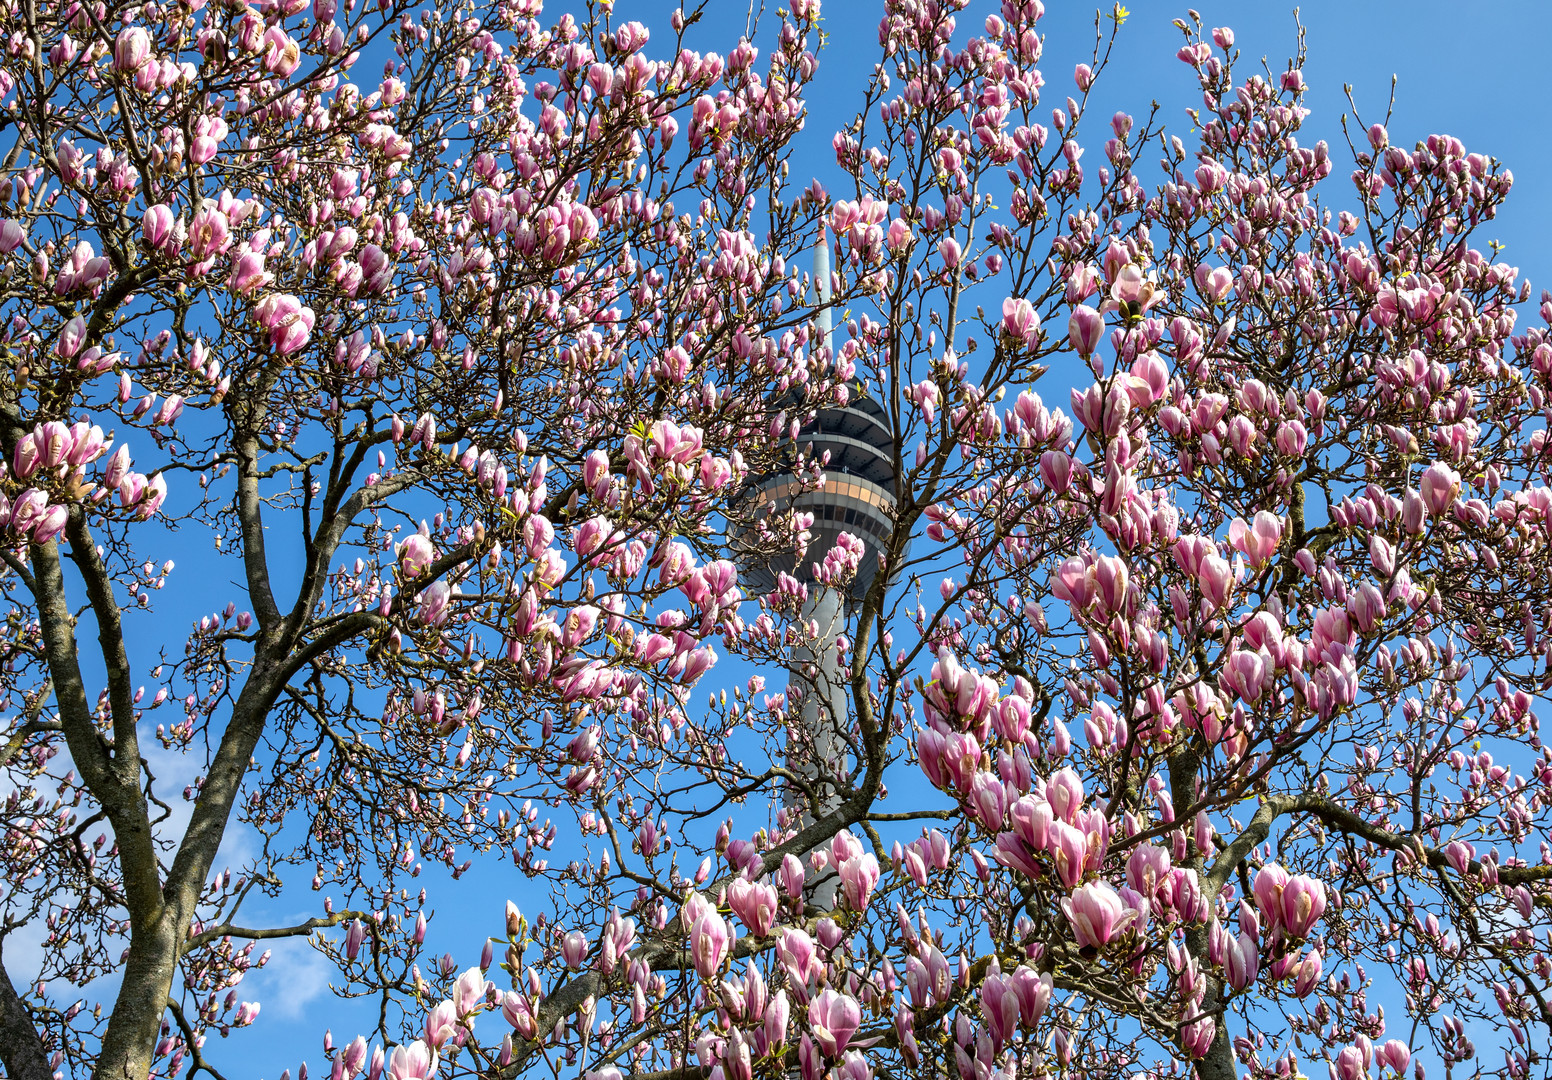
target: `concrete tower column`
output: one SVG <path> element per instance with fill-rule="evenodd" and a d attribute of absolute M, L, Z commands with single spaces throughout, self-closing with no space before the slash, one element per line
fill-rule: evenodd
<path fill-rule="evenodd" d="M 789 674 L 789 688 L 802 691 L 802 732 L 812 747 L 812 756 L 793 761 L 789 755 L 789 766 L 822 794 L 815 809 L 825 816 L 841 802 L 835 777 L 847 774 L 846 748 L 850 714 L 845 686 L 841 678 L 836 642 L 844 627 L 845 599 L 838 591 L 810 579 L 801 617 L 807 628 L 819 631 L 810 644 L 797 649 L 798 668 Z M 816 320 L 816 341 L 811 347 L 833 352 L 829 248 L 826 240 L 815 248 L 813 273 L 820 307 Z M 833 907 L 839 879 L 831 872 L 814 886 L 813 902 L 824 910 Z M 799 790 L 789 785 L 783 801 L 789 808 L 801 800 Z M 799 827 L 806 827 L 815 820 L 812 811 L 805 808 Z M 803 671 L 810 666 L 816 671 L 812 683 Z"/>
<path fill-rule="evenodd" d="M 803 803 L 800 828 L 837 808 L 847 793 L 843 786 L 851 768 L 851 709 L 835 643 L 848 629 L 849 613 L 870 588 L 894 525 L 894 444 L 886 410 L 854 384 L 846 406 L 824 406 L 798 434 L 792 449 L 825 461 L 825 487 L 807 491 L 792 472 L 779 468 L 752 481 L 745 498 L 766 512 L 793 510 L 814 514 L 810 545 L 801 561 L 792 553 L 746 558 L 742 569 L 751 591 L 773 591 L 779 574 L 789 574 L 805 584 L 808 593 L 799 618 L 818 633 L 795 648 L 788 691 L 801 697 L 801 707 L 792 718 L 793 733 L 812 753 L 797 753 L 789 747 L 788 766 L 818 795 L 811 805 L 802 799 L 798 785 L 788 785 L 782 798 L 789 811 Z M 862 540 L 865 549 L 852 583 L 842 589 L 820 583 L 813 572 L 844 531 Z M 814 254 L 815 310 L 811 351 L 832 350 L 829 242 L 821 241 Z M 833 907 L 839 879 L 832 872 L 810 882 L 811 902 L 823 909 Z"/>

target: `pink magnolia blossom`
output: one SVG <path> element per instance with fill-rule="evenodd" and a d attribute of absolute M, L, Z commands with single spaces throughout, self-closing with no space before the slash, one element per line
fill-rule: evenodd
<path fill-rule="evenodd" d="M 368 1045 L 364 1036 L 357 1036 L 340 1054 L 339 1059 L 343 1073 L 347 1077 L 353 1077 L 365 1067 L 368 1055 Z"/>
<path fill-rule="evenodd" d="M 754 937 L 764 937 L 769 935 L 774 924 L 779 904 L 778 896 L 773 886 L 737 879 L 728 888 L 728 904 Z"/>
<path fill-rule="evenodd" d="M 1099 312 L 1087 306 L 1078 306 L 1069 318 L 1069 341 L 1074 350 L 1084 357 L 1090 356 L 1095 352 L 1104 329 L 1104 320 Z"/>
<path fill-rule="evenodd" d="M 231 242 L 229 221 L 227 215 L 214 206 L 205 205 L 195 213 L 189 226 L 188 237 L 189 253 L 196 259 L 205 259 L 213 257 L 227 250 Z"/>
<path fill-rule="evenodd" d="M 1227 657 L 1220 678 L 1220 683 L 1226 692 L 1231 693 L 1252 705 L 1261 698 L 1271 667 L 1262 653 L 1245 650 L 1236 650 Z"/>
<path fill-rule="evenodd" d="M 1127 861 L 1127 883 L 1132 889 L 1145 896 L 1155 895 L 1170 882 L 1170 855 L 1166 849 L 1151 844 L 1143 844 L 1133 849 Z"/>
<path fill-rule="evenodd" d="M 446 581 L 438 580 L 427 587 L 421 595 L 421 602 L 416 617 L 421 623 L 431 626 L 441 625 L 446 619 L 451 598 L 451 589 Z"/>
<path fill-rule="evenodd" d="M 57 504 L 47 507 L 38 517 L 32 528 L 31 539 L 34 544 L 43 545 L 53 541 L 63 532 L 68 520 L 68 511 L 66 507 Z"/>
<path fill-rule="evenodd" d="M 1183 1027 L 1182 1032 L 1183 1047 L 1188 1055 L 1194 1059 L 1205 1057 L 1213 1042 L 1216 1032 L 1216 1022 L 1212 1016 L 1206 1016 L 1191 1022 Z"/>
<path fill-rule="evenodd" d="M 825 1056 L 833 1059 L 839 1057 L 863 1019 L 857 1000 L 827 987 L 817 995 L 809 1005 L 808 1018 L 816 1042 Z"/>
<path fill-rule="evenodd" d="M 563 940 L 561 950 L 564 961 L 568 967 L 575 969 L 581 967 L 589 951 L 589 945 L 586 935 L 580 931 L 574 931 L 567 932 Z"/>
<path fill-rule="evenodd" d="M 13 218 L 0 220 L 0 253 L 10 254 L 16 250 L 26 238 L 26 229 L 22 223 Z"/>
<path fill-rule="evenodd" d="M 435 557 L 435 549 L 429 537 L 414 532 L 399 546 L 399 560 L 406 578 L 412 579 L 424 573 Z"/>
<path fill-rule="evenodd" d="M 1095 881 L 1083 886 L 1062 902 L 1062 910 L 1066 916 L 1078 946 L 1101 949 L 1131 925 L 1137 916 L 1137 912 L 1127 908 L 1119 894 L 1104 881 Z"/>
<path fill-rule="evenodd" d="M 1313 950 L 1295 967 L 1295 993 L 1301 998 L 1307 997 L 1316 989 L 1323 973 L 1323 959 L 1320 950 Z"/>
<path fill-rule="evenodd" d="M 877 860 L 871 853 L 861 853 L 840 862 L 837 869 L 841 879 L 842 893 L 851 909 L 858 912 L 866 910 L 871 892 L 879 880 L 880 870 Z"/>
<path fill-rule="evenodd" d="M 86 326 L 85 321 L 81 316 L 77 315 L 67 322 L 65 326 L 60 332 L 55 351 L 60 356 L 66 358 L 75 357 L 84 343 L 86 335 Z"/>
<path fill-rule="evenodd" d="M 434 1051 L 439 1050 L 456 1037 L 458 1021 L 455 1003 L 450 1000 L 443 1000 L 427 1014 L 424 1027 L 425 1043 Z"/>
<path fill-rule="evenodd" d="M 798 929 L 787 929 L 782 934 L 778 946 L 778 959 L 794 982 L 800 986 L 807 983 L 823 966 L 816 953 L 813 940 L 805 931 Z"/>
<path fill-rule="evenodd" d="M 1283 909 L 1283 894 L 1291 877 L 1284 868 L 1274 863 L 1268 863 L 1259 870 L 1253 884 L 1253 891 L 1256 903 L 1262 915 L 1267 921 L 1268 929 L 1274 929 L 1281 924 Z"/>
<path fill-rule="evenodd" d="M 1110 290 L 1110 305 L 1123 307 L 1127 311 L 1145 312 L 1156 302 L 1158 295 L 1155 285 L 1136 264 L 1127 263 L 1116 274 Z"/>
<path fill-rule="evenodd" d="M 1367 1062 L 1368 1055 L 1363 1047 L 1349 1046 L 1340 1051 L 1330 1068 L 1333 1080 L 1367 1080 L 1368 1073 Z"/>
<path fill-rule="evenodd" d="M 1280 543 L 1284 525 L 1280 518 L 1266 511 L 1259 511 L 1249 525 L 1237 517 L 1230 525 L 1229 534 L 1230 545 L 1245 555 L 1248 562 L 1258 567 L 1269 561 Z"/>
<path fill-rule="evenodd" d="M 1002 310 L 1002 324 L 1004 332 L 1014 339 L 1031 348 L 1038 344 L 1040 332 L 1040 320 L 1032 304 L 1025 298 L 1009 298 L 1004 300 Z"/>
<path fill-rule="evenodd" d="M 1050 804 L 1055 817 L 1066 823 L 1073 822 L 1084 801 L 1085 796 L 1083 780 L 1073 768 L 1065 767 L 1054 774 L 1046 784 L 1046 797 Z"/>
<path fill-rule="evenodd" d="M 358 919 L 352 919 L 348 925 L 345 937 L 345 949 L 347 956 L 351 959 L 355 959 L 361 945 L 365 941 L 366 931 L 364 924 Z"/>
<path fill-rule="evenodd" d="M 416 1040 L 406 1045 L 395 1046 L 389 1061 L 387 1074 L 390 1080 L 430 1080 L 437 1070 L 438 1060 L 437 1052 L 421 1040 Z"/>
<path fill-rule="evenodd" d="M 1303 938 L 1308 936 L 1314 924 L 1322 915 L 1326 906 L 1325 886 L 1320 880 L 1304 875 L 1294 875 L 1284 886 L 1281 899 L 1282 923 L 1291 937 Z"/>
<path fill-rule="evenodd" d="M 229 286 L 233 292 L 241 296 L 249 296 L 270 283 L 274 276 L 265 271 L 264 257 L 261 253 L 250 250 L 243 250 L 234 261 L 229 281 Z"/>
<path fill-rule="evenodd" d="M 150 57 L 151 43 L 149 32 L 143 26 L 130 26 L 121 30 L 114 41 L 113 52 L 113 69 L 118 72 L 132 74 L 144 67 Z"/>
<path fill-rule="evenodd" d="M 1419 485 L 1424 503 L 1429 513 L 1436 516 L 1445 513 L 1454 503 L 1461 489 L 1461 479 L 1459 474 L 1446 464 L 1436 462 L 1422 474 Z"/>
<path fill-rule="evenodd" d="M 792 899 L 797 899 L 802 896 L 805 874 L 801 861 L 789 853 L 783 857 L 780 869 L 780 877 L 785 894 Z"/>
<path fill-rule="evenodd" d="M 506 994 L 502 1000 L 502 1013 L 504 1018 L 522 1039 L 532 1039 L 536 1031 L 537 1019 L 532 1006 L 527 998 L 514 991 Z"/>
<path fill-rule="evenodd" d="M 1411 1051 L 1407 1044 L 1397 1039 L 1390 1039 L 1376 1051 L 1375 1057 L 1398 1076 L 1404 1076 L 1411 1061 Z"/>
<path fill-rule="evenodd" d="M 137 506 L 137 517 L 141 520 L 147 520 L 158 513 L 168 494 L 168 487 L 164 474 L 159 472 L 144 483 L 143 493 L 135 502 Z"/>
<path fill-rule="evenodd" d="M 981 1014 L 992 1037 L 994 1048 L 1003 1046 L 1016 1031 L 1020 1021 L 1020 1002 L 1011 977 L 991 976 L 982 984 L 980 996 Z"/>
<path fill-rule="evenodd" d="M 1083 830 L 1059 819 L 1051 824 L 1047 844 L 1058 878 L 1064 886 L 1071 888 L 1077 886 L 1085 876 L 1089 853 L 1089 843 L 1087 834 Z"/>
<path fill-rule="evenodd" d="M 301 304 L 295 297 L 288 294 L 271 293 L 264 297 L 254 308 L 254 316 L 261 328 L 267 331 L 270 345 L 282 356 L 297 352 L 307 343 L 315 322 L 315 315 L 311 309 Z"/>
<path fill-rule="evenodd" d="M 1233 585 L 1233 575 L 1229 563 L 1217 555 L 1210 555 L 1202 559 L 1197 576 L 1197 583 L 1201 590 L 1204 602 L 1209 610 L 1215 611 L 1223 607 L 1226 602 Z"/>
<path fill-rule="evenodd" d="M 1245 991 L 1255 980 L 1259 970 L 1260 958 L 1260 945 L 1253 935 L 1242 933 L 1238 937 L 1230 939 L 1227 944 L 1225 962 L 1227 983 L 1237 991 Z"/>
<path fill-rule="evenodd" d="M 730 939 L 726 922 L 713 910 L 708 908 L 697 916 L 690 928 L 691 955 L 696 972 L 703 978 L 713 978 L 720 969 L 729 947 Z"/>

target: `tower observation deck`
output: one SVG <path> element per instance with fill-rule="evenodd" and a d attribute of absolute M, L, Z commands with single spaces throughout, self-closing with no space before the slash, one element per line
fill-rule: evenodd
<path fill-rule="evenodd" d="M 861 601 L 878 570 L 878 556 L 890 534 L 894 504 L 892 442 L 883 410 L 875 400 L 866 397 L 852 400 L 846 407 L 821 409 L 813 422 L 800 430 L 795 443 L 812 447 L 811 457 L 820 461 L 829 452 L 822 489 L 804 491 L 793 473 L 781 473 L 761 478 L 750 493 L 759 504 L 813 513 L 809 550 L 800 562 L 792 552 L 745 570 L 750 587 L 767 592 L 774 589 L 778 574 L 783 572 L 812 585 L 812 564 L 821 561 L 843 531 L 862 537 L 867 548 L 847 598 L 854 602 Z"/>
<path fill-rule="evenodd" d="M 812 512 L 811 542 L 802 561 L 789 552 L 758 563 L 745 561 L 744 576 L 752 590 L 765 593 L 774 589 L 778 575 L 783 572 L 813 587 L 813 565 L 822 561 L 843 531 L 863 538 L 866 549 L 846 600 L 858 603 L 866 593 L 877 573 L 880 553 L 893 528 L 895 466 L 893 439 L 883 407 L 873 398 L 855 393 L 845 406 L 823 408 L 793 439 L 793 449 L 802 448 L 810 460 L 824 461 L 824 487 L 805 491 L 792 472 L 780 471 L 755 480 L 747 495 L 760 507 Z M 814 275 L 819 296 L 816 339 L 828 350 L 832 345 L 828 243 L 821 243 L 815 250 Z"/>

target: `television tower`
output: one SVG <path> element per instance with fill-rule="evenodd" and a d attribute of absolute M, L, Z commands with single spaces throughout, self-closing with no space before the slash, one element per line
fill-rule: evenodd
<path fill-rule="evenodd" d="M 879 555 L 893 529 L 894 491 L 894 443 L 883 408 L 873 399 L 856 393 L 844 407 L 824 407 L 794 441 L 813 460 L 824 461 L 824 485 L 806 492 L 793 472 L 778 472 L 758 480 L 749 495 L 758 506 L 812 512 L 811 542 L 802 561 L 790 552 L 745 569 L 752 588 L 773 592 L 778 574 L 784 571 L 808 587 L 800 619 L 819 629 L 812 641 L 797 647 L 789 675 L 789 691 L 801 691 L 801 733 L 813 748 L 813 756 L 791 755 L 791 766 L 818 794 L 815 805 L 804 813 L 802 825 L 812 823 L 811 813 L 825 815 L 841 803 L 850 767 L 851 723 L 846 686 L 835 644 L 848 625 L 848 614 L 866 594 L 879 568 Z M 844 531 L 862 538 L 866 549 L 850 588 L 839 589 L 818 583 L 813 571 Z M 818 303 L 814 343 L 833 357 L 829 244 L 827 237 L 815 248 L 813 273 Z M 815 886 L 813 901 L 822 908 L 832 907 L 838 878 L 829 873 Z M 800 791 L 790 785 L 783 800 L 789 808 L 800 802 Z"/>

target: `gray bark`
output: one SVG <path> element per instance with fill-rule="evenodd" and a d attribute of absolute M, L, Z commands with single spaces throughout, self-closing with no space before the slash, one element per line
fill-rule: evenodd
<path fill-rule="evenodd" d="M 1228 1013 L 1223 1010 L 1223 982 L 1208 973 L 1208 927 L 1197 924 L 1187 931 L 1185 941 L 1187 952 L 1201 964 L 1206 987 L 1201 1009 L 1215 1013 L 1215 1035 L 1206 1055 L 1194 1064 L 1195 1075 L 1201 1080 L 1236 1080 L 1236 1066 L 1227 1024 Z M 1201 759 L 1199 750 L 1188 739 L 1182 749 L 1173 754 L 1168 761 L 1173 807 L 1177 822 L 1182 827 L 1188 827 L 1185 817 L 1195 800 L 1195 787 Z M 1221 856 L 1214 865 L 1212 874 L 1205 873 L 1203 858 L 1199 855 L 1189 862 L 1202 880 L 1202 890 L 1214 905 L 1222 882 L 1219 872 L 1227 874 L 1226 856 Z"/>
<path fill-rule="evenodd" d="M 0 1062 L 10 1080 L 51 1080 L 53 1071 L 50 1067 L 48 1054 L 32 1022 L 29 1010 L 19 996 L 2 964 L 0 964 Z"/>

